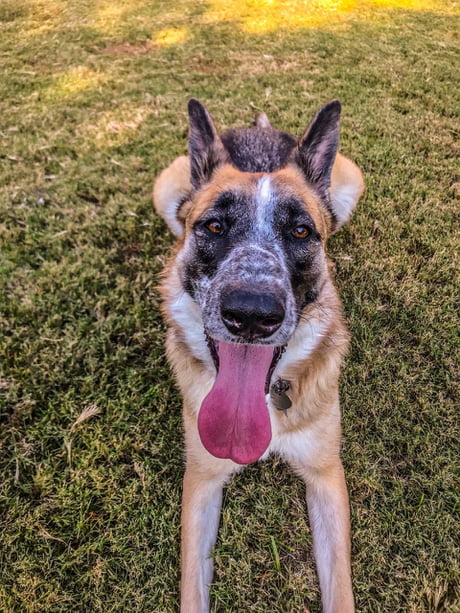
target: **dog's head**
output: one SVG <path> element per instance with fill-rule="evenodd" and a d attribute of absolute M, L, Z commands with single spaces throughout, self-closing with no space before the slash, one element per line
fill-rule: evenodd
<path fill-rule="evenodd" d="M 205 330 L 211 338 L 222 341 L 276 345 L 285 345 L 293 333 L 303 309 L 318 297 L 328 271 L 325 250 L 326 238 L 347 220 L 355 203 L 347 194 L 339 201 L 331 196 L 331 178 L 336 157 L 339 137 L 340 102 L 332 101 L 321 109 L 298 142 L 288 135 L 271 128 L 264 117 L 264 128 L 256 127 L 218 135 L 210 115 L 201 103 L 192 99 L 189 104 L 190 128 L 189 143 L 192 191 L 186 220 L 182 258 L 182 281 L 185 288 L 201 308 Z"/>
<path fill-rule="evenodd" d="M 217 370 L 217 378 L 199 410 L 198 427 L 203 444 L 213 455 L 245 464 L 259 459 L 271 441 L 271 425 L 265 396 L 282 347 L 288 345 L 301 321 L 306 320 L 307 307 L 320 308 L 322 295 L 330 286 L 325 242 L 349 217 L 363 189 L 361 173 L 353 163 L 338 154 L 340 102 L 332 101 L 320 110 L 299 140 L 272 127 L 265 115 L 259 116 L 255 126 L 226 132 L 219 136 L 208 112 L 198 100 L 189 101 L 190 130 L 189 139 L 189 158 L 179 158 L 158 178 L 154 194 L 156 206 L 182 241 L 174 259 L 175 278 L 180 278 L 180 297 L 173 301 L 170 313 L 185 340 L 194 326 L 202 326 Z M 194 336 L 188 347 L 204 344 L 203 332 L 200 337 Z M 184 305 L 183 295 L 189 296 L 189 303 Z M 314 347 L 314 338 L 305 342 Z"/>

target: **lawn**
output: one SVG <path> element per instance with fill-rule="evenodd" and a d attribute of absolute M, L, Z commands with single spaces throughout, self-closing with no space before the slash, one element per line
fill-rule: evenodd
<path fill-rule="evenodd" d="M 150 191 L 156 174 L 186 147 L 186 102 L 192 95 L 206 102 L 220 128 L 249 123 L 257 111 L 265 110 L 274 125 L 300 135 L 316 109 L 335 96 L 343 104 L 342 152 L 358 162 L 365 175 L 368 190 L 350 224 L 332 239 L 329 247 L 353 340 L 341 380 L 344 461 L 351 499 L 354 589 L 360 613 L 435 613 L 460 611 L 458 357 L 459 246 L 458 209 L 459 13 L 454 3 L 418 0 L 313 0 L 207 0 L 2 0 L 0 7 L 0 243 L 0 612 L 5 613 L 169 613 L 178 610 L 179 508 L 183 464 L 180 398 L 163 355 L 165 329 L 158 311 L 157 277 L 169 253 L 173 238 L 153 210 Z M 214 552 L 217 578 L 212 588 L 213 612 L 297 613 L 321 611 L 302 485 L 276 458 L 245 470 L 226 489 L 220 535 Z"/>

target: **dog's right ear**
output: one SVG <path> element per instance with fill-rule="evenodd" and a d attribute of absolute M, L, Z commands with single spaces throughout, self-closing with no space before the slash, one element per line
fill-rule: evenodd
<path fill-rule="evenodd" d="M 196 99 L 192 98 L 188 104 L 188 112 L 190 125 L 188 143 L 190 157 L 191 173 L 191 183 L 196 190 L 209 181 L 215 169 L 229 159 L 227 154 L 210 115 L 202 103 Z"/>

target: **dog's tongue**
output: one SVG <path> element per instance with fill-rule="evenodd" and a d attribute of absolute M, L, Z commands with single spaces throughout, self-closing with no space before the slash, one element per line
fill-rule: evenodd
<path fill-rule="evenodd" d="M 198 427 L 201 440 L 205 448 L 213 455 L 219 458 L 228 458 L 240 464 L 248 464 L 259 459 L 267 448 L 271 440 L 271 425 L 265 397 L 265 384 L 267 375 L 273 356 L 273 347 L 258 345 L 245 345 L 233 343 L 219 342 L 219 370 L 213 387 L 202 403 L 198 418 Z"/>

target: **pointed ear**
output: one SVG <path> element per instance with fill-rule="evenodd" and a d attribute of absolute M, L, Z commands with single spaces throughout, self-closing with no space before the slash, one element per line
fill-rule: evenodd
<path fill-rule="evenodd" d="M 196 99 L 192 98 L 188 102 L 189 124 L 189 137 L 188 141 L 190 157 L 191 171 L 191 183 L 196 190 L 202 185 L 209 181 L 215 169 L 228 160 L 228 156 L 224 148 L 222 141 L 218 135 L 212 119 L 210 115 L 202 103 Z"/>
<path fill-rule="evenodd" d="M 321 108 L 300 139 L 298 146 L 294 153 L 294 161 L 299 166 L 308 182 L 317 191 L 319 196 L 327 203 L 331 179 L 331 174 L 338 147 L 341 105 L 338 100 L 333 100 Z"/>

